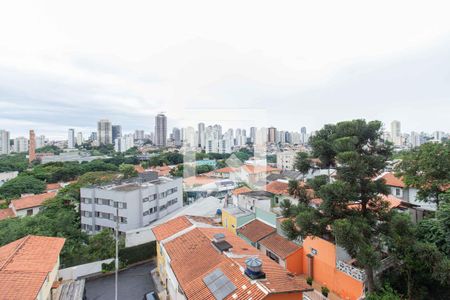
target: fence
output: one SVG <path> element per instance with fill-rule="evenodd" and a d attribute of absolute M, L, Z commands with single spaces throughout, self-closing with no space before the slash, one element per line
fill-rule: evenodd
<path fill-rule="evenodd" d="M 71 267 L 59 270 L 58 275 L 58 277 L 63 279 L 64 280 L 76 280 L 81 277 L 84 277 L 96 274 L 101 272 L 102 270 L 102 264 L 105 263 L 110 263 L 115 260 L 113 259 L 105 259 L 107 260 L 103 260 L 76 266 Z"/>

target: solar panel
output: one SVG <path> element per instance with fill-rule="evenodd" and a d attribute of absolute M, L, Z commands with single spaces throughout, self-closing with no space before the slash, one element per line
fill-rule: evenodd
<path fill-rule="evenodd" d="M 237 288 L 220 269 L 215 269 L 214 271 L 204 277 L 203 280 L 215 298 L 217 300 L 222 300 L 225 298 Z"/>

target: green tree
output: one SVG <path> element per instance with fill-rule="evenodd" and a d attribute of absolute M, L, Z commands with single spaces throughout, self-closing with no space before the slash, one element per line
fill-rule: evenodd
<path fill-rule="evenodd" d="M 29 164 L 25 154 L 20 153 L 22 154 L 4 155 L 0 155 L 0 173 L 3 172 L 17 171 L 21 172 L 27 169 Z"/>
<path fill-rule="evenodd" d="M 295 169 L 305 175 L 312 167 L 311 161 L 309 157 L 308 153 L 304 152 L 298 152 L 295 159 L 294 168 Z"/>
<path fill-rule="evenodd" d="M 0 197 L 8 199 L 19 198 L 21 194 L 31 193 L 32 194 L 38 194 L 44 192 L 47 185 L 42 181 L 31 176 L 19 176 L 15 178 L 10 180 L 4 184 L 0 188 Z"/>
<path fill-rule="evenodd" d="M 380 142 L 382 124 L 378 121 L 353 120 L 325 126 L 314 136 L 310 140 L 313 155 L 319 158 L 324 166 L 336 168 L 336 177 L 334 182 L 321 185 L 315 192 L 323 201 L 318 210 L 304 205 L 300 207 L 296 222 L 302 236 L 325 236 L 334 237 L 337 243 L 345 248 L 350 255 L 357 259 L 364 268 L 367 278 L 367 285 L 369 292 L 374 291 L 374 268 L 379 265 L 381 247 L 380 237 L 389 218 L 387 205 L 379 195 L 388 193 L 387 188 L 382 180 L 373 180 L 384 168 L 391 152 L 390 146 Z"/>
<path fill-rule="evenodd" d="M 283 199 L 280 204 L 280 206 L 282 213 L 283 217 L 287 218 L 293 216 L 291 215 L 295 215 L 295 210 L 294 206 L 289 199 Z"/>
<path fill-rule="evenodd" d="M 302 203 L 308 205 L 310 200 L 310 198 L 307 190 L 306 187 L 299 183 L 298 181 L 294 180 L 289 180 L 288 185 L 288 193 L 294 198 L 298 199 L 299 203 Z"/>
<path fill-rule="evenodd" d="M 408 299 L 415 299 L 426 290 L 426 285 L 431 284 L 434 288 L 436 293 L 440 289 L 446 289 L 450 288 L 450 259 L 443 253 L 432 243 L 421 241 L 417 238 L 416 226 L 411 221 L 408 215 L 396 213 L 389 224 L 389 231 L 385 238 L 391 254 L 397 259 L 397 271 L 405 278 L 406 294 Z"/>
<path fill-rule="evenodd" d="M 403 159 L 396 169 L 399 176 L 403 176 L 405 184 L 418 189 L 418 199 L 427 202 L 433 202 L 438 205 L 440 200 L 440 196 L 444 193 L 446 189 L 450 188 L 450 142 L 444 143 L 426 143 L 420 146 L 403 155 Z"/>
<path fill-rule="evenodd" d="M 135 170 L 134 165 L 128 164 L 121 164 L 119 167 L 119 173 L 120 171 L 123 175 L 125 179 L 133 177 L 136 177 L 138 174 L 139 173 Z"/>

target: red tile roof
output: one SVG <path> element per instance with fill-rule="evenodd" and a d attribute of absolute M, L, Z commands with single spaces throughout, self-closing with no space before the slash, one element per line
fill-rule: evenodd
<path fill-rule="evenodd" d="M 285 238 L 275 232 L 275 233 L 271 234 L 268 236 L 262 239 L 259 243 L 267 248 L 278 256 L 282 259 L 284 259 L 294 253 L 300 249 L 301 249 L 299 246 Z"/>
<path fill-rule="evenodd" d="M 405 185 L 402 179 L 397 177 L 392 173 L 390 172 L 386 172 L 380 177 L 383 178 L 385 181 L 386 185 L 403 188 L 405 188 Z"/>
<path fill-rule="evenodd" d="M 233 196 L 234 195 L 238 195 L 242 193 L 251 192 L 252 190 L 246 186 L 245 186 L 238 188 L 232 191 Z"/>
<path fill-rule="evenodd" d="M 288 276 L 286 271 L 280 266 L 238 237 L 225 229 L 217 228 L 195 228 L 184 234 L 164 244 L 165 249 L 170 257 L 170 264 L 183 291 L 188 299 L 215 299 L 211 292 L 203 281 L 204 276 L 219 268 L 237 288 L 224 299 L 264 299 L 267 295 L 258 284 L 264 285 L 267 290 L 274 293 L 299 292 L 307 288 L 304 280 Z M 245 259 L 250 256 L 254 257 L 259 256 L 263 263 L 263 270 L 266 274 L 266 279 L 257 283 L 246 276 L 242 271 L 245 266 Z M 225 240 L 232 245 L 231 256 L 220 254 L 211 244 L 212 237 L 219 232 L 225 235 Z"/>
<path fill-rule="evenodd" d="M 7 208 L 5 209 L 0 209 L 0 220 L 3 220 L 7 218 L 15 217 L 15 215 L 12 209 L 11 208 Z"/>
<path fill-rule="evenodd" d="M 267 173 L 278 172 L 276 171 L 280 172 L 280 169 L 275 168 L 268 166 L 262 166 L 248 165 L 244 165 L 243 167 L 242 165 L 242 170 L 250 174 Z"/>
<path fill-rule="evenodd" d="M 271 182 L 265 186 L 265 190 L 271 193 L 278 195 L 289 195 L 288 187 L 288 183 L 287 182 L 277 181 L 273 181 Z"/>
<path fill-rule="evenodd" d="M 57 192 L 47 192 L 49 193 L 45 193 L 36 195 L 27 196 L 22 198 L 16 199 L 11 201 L 12 206 L 13 205 L 16 210 L 20 210 L 30 208 L 41 206 L 45 201 L 56 196 Z"/>
<path fill-rule="evenodd" d="M 152 229 L 157 241 L 160 241 L 165 239 L 169 237 L 182 230 L 189 228 L 192 224 L 186 216 L 181 216 L 176 218 L 175 218 L 163 224 L 157 226 Z"/>
<path fill-rule="evenodd" d="M 138 173 L 144 173 L 145 171 L 145 169 L 140 165 L 134 165 L 134 170 Z"/>
<path fill-rule="evenodd" d="M 183 179 L 183 183 L 188 186 L 199 186 L 215 182 L 219 179 L 215 178 L 213 178 L 205 176 L 190 176 L 192 177 L 187 177 Z"/>
<path fill-rule="evenodd" d="M 238 169 L 231 167 L 226 167 L 218 169 L 217 169 L 211 172 L 216 173 L 231 173 L 237 171 Z"/>
<path fill-rule="evenodd" d="M 276 229 L 256 219 L 244 225 L 237 229 L 238 233 L 244 236 L 252 242 L 255 243 L 262 239 L 263 238 L 276 231 Z"/>
<path fill-rule="evenodd" d="M 58 261 L 58 258 L 65 241 L 64 238 L 37 236 L 27 236 L 8 244 L 0 248 L 0 299 L 35 299 L 47 277 L 48 273 L 53 270 Z"/>
<path fill-rule="evenodd" d="M 59 190 L 61 188 L 61 184 L 57 183 L 49 183 L 51 184 L 47 184 L 46 187 L 46 191 L 57 190 Z"/>

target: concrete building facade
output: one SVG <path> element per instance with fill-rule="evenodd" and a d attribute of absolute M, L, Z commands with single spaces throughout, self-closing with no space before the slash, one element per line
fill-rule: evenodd
<path fill-rule="evenodd" d="M 81 205 L 80 209 L 82 230 L 88 233 L 96 233 L 106 228 L 111 229 L 115 229 L 118 213 L 119 231 L 120 233 L 146 226 L 183 206 L 182 187 L 182 178 L 174 178 L 158 177 L 156 172 L 148 172 L 142 174 L 136 178 L 106 185 L 88 187 L 80 189 L 81 197 Z"/>

